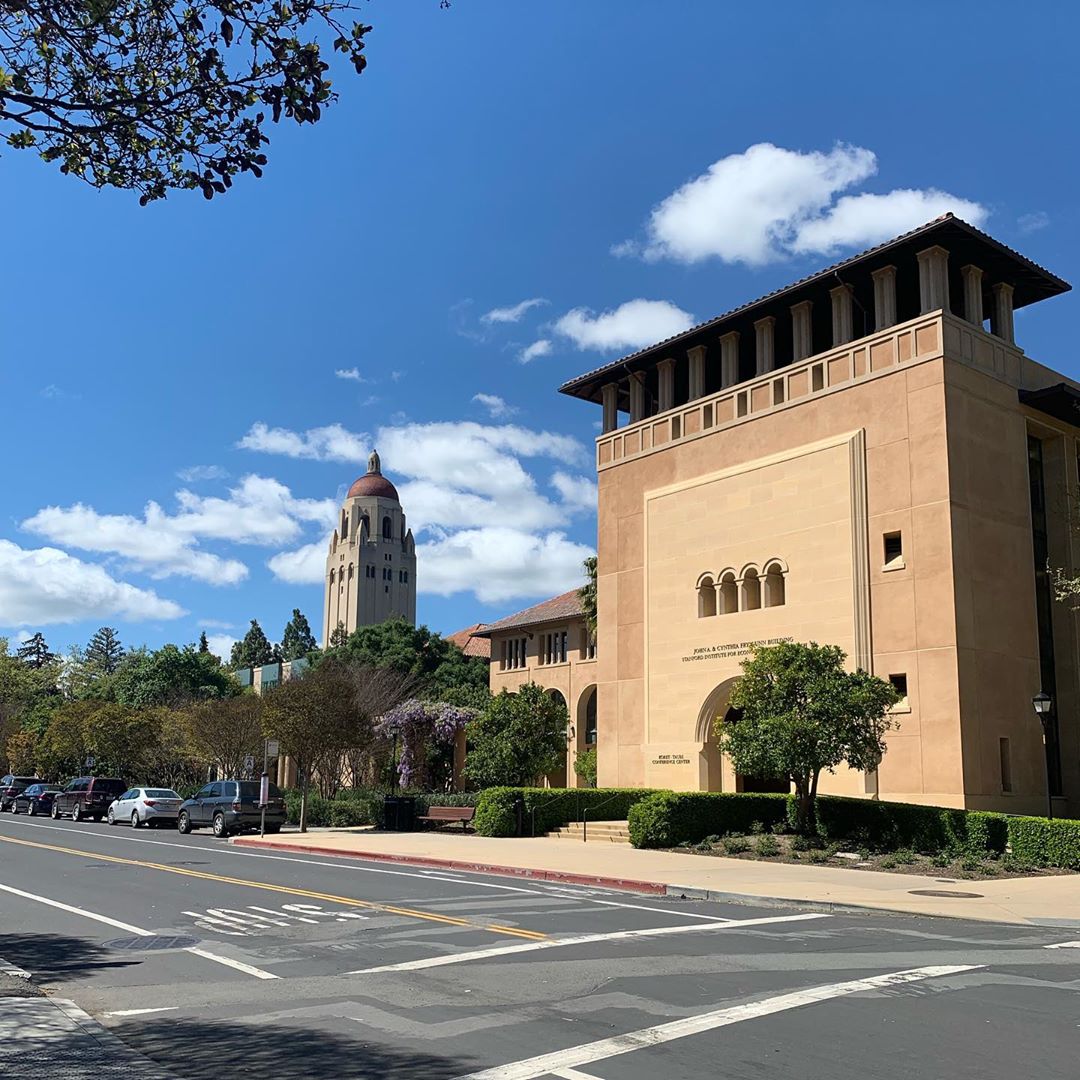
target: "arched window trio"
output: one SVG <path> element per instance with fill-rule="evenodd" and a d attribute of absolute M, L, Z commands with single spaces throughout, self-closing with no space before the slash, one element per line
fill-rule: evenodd
<path fill-rule="evenodd" d="M 742 611 L 781 606 L 786 603 L 786 588 L 785 581 L 788 569 L 781 559 L 771 559 L 760 569 L 754 564 L 747 564 L 739 573 L 733 568 L 726 569 L 717 574 L 703 573 L 697 581 L 698 618 L 736 613 Z"/>

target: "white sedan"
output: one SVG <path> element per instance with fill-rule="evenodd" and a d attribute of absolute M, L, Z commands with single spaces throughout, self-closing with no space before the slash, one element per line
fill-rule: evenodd
<path fill-rule="evenodd" d="M 176 826 L 178 811 L 183 799 L 178 793 L 171 789 L 138 787 L 129 789 L 112 802 L 108 809 L 107 816 L 108 823 L 112 825 L 127 821 L 135 828 L 145 824 L 152 825 L 160 823 Z"/>

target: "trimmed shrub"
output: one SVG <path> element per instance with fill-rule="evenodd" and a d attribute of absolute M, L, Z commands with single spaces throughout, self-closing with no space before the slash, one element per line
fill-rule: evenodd
<path fill-rule="evenodd" d="M 638 802 L 629 810 L 629 826 L 632 845 L 641 848 L 675 847 L 684 842 L 694 843 L 710 834 L 748 833 L 755 826 L 769 829 L 787 819 L 790 796 L 782 794 L 718 793 L 690 792 L 658 792 Z"/>
<path fill-rule="evenodd" d="M 1023 863 L 1069 869 L 1080 870 L 1080 820 L 1066 819 L 1050 819 L 1038 817 L 1018 817 L 1006 818 L 1010 852 L 1013 859 Z"/>
<path fill-rule="evenodd" d="M 527 836 L 531 833 L 535 813 L 535 829 L 538 836 L 570 822 L 582 820 L 587 809 L 590 821 L 625 820 L 632 806 L 644 799 L 655 794 L 654 789 L 613 789 L 583 788 L 571 789 L 494 787 L 480 793 L 473 825 L 477 835 L 504 837 L 516 835 L 515 801 L 519 796 L 524 802 L 524 829 Z M 707 835 L 707 831 L 694 838 L 698 841 Z"/>

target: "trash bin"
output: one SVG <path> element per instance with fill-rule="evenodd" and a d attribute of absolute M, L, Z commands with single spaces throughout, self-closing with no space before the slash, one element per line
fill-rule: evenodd
<path fill-rule="evenodd" d="M 384 801 L 384 825 L 387 830 L 394 831 L 414 831 L 416 826 L 416 798 L 409 796 L 385 796 Z"/>

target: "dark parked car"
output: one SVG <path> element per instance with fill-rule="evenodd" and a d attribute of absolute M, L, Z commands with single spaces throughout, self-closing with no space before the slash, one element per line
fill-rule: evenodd
<path fill-rule="evenodd" d="M 225 780 L 207 784 L 194 797 L 182 803 L 178 817 L 178 830 L 185 834 L 196 828 L 211 826 L 215 836 L 224 837 L 231 833 L 260 828 L 261 810 L 259 806 L 260 781 Z M 266 811 L 266 833 L 278 833 L 285 821 L 286 811 L 284 800 L 277 786 L 270 783 L 268 804 Z"/>
<path fill-rule="evenodd" d="M 0 812 L 11 809 L 16 796 L 27 787 L 38 782 L 40 778 L 35 776 L 29 777 L 22 777 L 8 774 L 0 778 Z"/>
<path fill-rule="evenodd" d="M 90 818 L 100 822 L 114 799 L 127 790 L 128 785 L 121 779 L 105 777 L 81 777 L 73 780 L 60 792 L 55 795 L 50 812 L 53 819 L 69 815 L 76 822 L 84 818 Z"/>
<path fill-rule="evenodd" d="M 62 790 L 58 785 L 45 783 L 33 783 L 27 787 L 16 796 L 13 802 L 12 811 L 17 814 L 24 812 L 31 816 L 50 813 L 54 796 Z"/>

